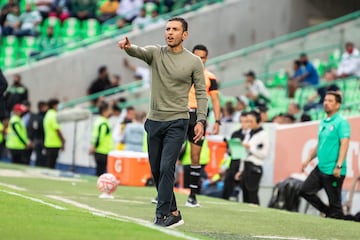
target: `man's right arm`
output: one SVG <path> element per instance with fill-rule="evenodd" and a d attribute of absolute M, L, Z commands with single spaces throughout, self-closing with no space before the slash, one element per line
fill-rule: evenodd
<path fill-rule="evenodd" d="M 152 46 L 141 47 L 131 44 L 128 38 L 126 36 L 125 39 L 118 42 L 119 48 L 125 50 L 126 53 L 130 56 L 138 58 L 144 61 L 149 65 L 150 65 L 153 59 L 153 54 L 154 50 L 158 47 Z"/>

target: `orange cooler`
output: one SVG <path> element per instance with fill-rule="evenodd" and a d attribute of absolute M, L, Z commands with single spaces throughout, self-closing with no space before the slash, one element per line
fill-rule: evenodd
<path fill-rule="evenodd" d="M 213 176 L 219 172 L 220 166 L 221 164 L 227 149 L 226 148 L 226 144 L 223 139 L 224 139 L 223 136 L 207 136 L 207 139 L 210 152 L 210 159 L 208 163 L 205 168 L 205 170 L 210 180 L 212 177 Z"/>
<path fill-rule="evenodd" d="M 111 151 L 108 155 L 107 167 L 107 171 L 115 176 L 120 183 L 120 185 L 135 186 L 145 186 L 148 179 L 152 177 L 147 153 L 141 152 L 124 151 L 114 150 L 116 151 Z"/>

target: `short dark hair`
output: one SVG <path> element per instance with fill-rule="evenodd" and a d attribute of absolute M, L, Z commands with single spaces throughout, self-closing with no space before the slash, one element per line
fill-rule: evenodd
<path fill-rule="evenodd" d="M 37 104 L 38 109 L 41 109 L 43 107 L 47 105 L 48 104 L 44 101 L 39 101 Z"/>
<path fill-rule="evenodd" d="M 244 111 L 242 111 L 240 117 L 244 117 L 248 116 L 248 112 Z"/>
<path fill-rule="evenodd" d="M 247 116 L 251 116 L 250 115 L 254 117 L 255 117 L 257 123 L 259 124 L 261 121 L 261 116 L 259 112 L 255 110 L 251 110 L 253 111 L 249 111 L 247 114 Z"/>
<path fill-rule="evenodd" d="M 342 97 L 340 93 L 333 91 L 328 91 L 327 90 L 326 95 L 331 95 L 335 97 L 335 100 L 336 102 L 341 104 L 342 102 Z"/>
<path fill-rule="evenodd" d="M 199 50 L 207 52 L 206 53 L 207 56 L 208 54 L 208 50 L 206 46 L 201 44 L 198 44 L 194 46 L 192 51 L 194 54 L 195 50 Z"/>
<path fill-rule="evenodd" d="M 174 17 L 172 18 L 171 18 L 167 21 L 169 22 L 173 21 L 177 21 L 182 23 L 183 31 L 188 31 L 188 25 L 187 21 L 183 18 L 179 17 Z"/>
<path fill-rule="evenodd" d="M 59 100 L 54 98 L 55 99 L 50 99 L 48 102 L 49 109 L 50 107 L 51 109 L 55 107 L 55 106 L 59 104 Z"/>
<path fill-rule="evenodd" d="M 302 63 L 301 62 L 300 60 L 295 60 L 294 63 L 296 66 L 300 67 Z"/>
<path fill-rule="evenodd" d="M 99 109 L 99 113 L 101 114 L 107 110 L 108 110 L 110 106 L 109 103 L 106 102 L 106 101 L 102 101 L 104 102 L 101 102 L 98 108 Z"/>
<path fill-rule="evenodd" d="M 307 54 L 304 52 L 300 54 L 300 58 L 307 57 Z"/>
<path fill-rule="evenodd" d="M 107 67 L 105 66 L 100 66 L 98 70 L 99 75 L 100 74 L 107 70 Z"/>
<path fill-rule="evenodd" d="M 121 113 L 121 108 L 116 104 L 115 103 L 112 107 L 112 110 L 115 111 L 120 111 Z"/>
<path fill-rule="evenodd" d="M 130 106 L 126 108 L 127 111 L 131 111 L 136 109 L 132 106 Z"/>
<path fill-rule="evenodd" d="M 353 47 L 354 46 L 353 42 L 346 42 L 345 47 L 352 46 Z"/>

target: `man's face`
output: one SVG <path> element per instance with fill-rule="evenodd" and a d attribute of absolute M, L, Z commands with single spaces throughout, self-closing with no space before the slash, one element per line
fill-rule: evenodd
<path fill-rule="evenodd" d="M 291 114 L 297 114 L 298 110 L 294 104 L 289 104 L 288 109 L 288 113 Z"/>
<path fill-rule="evenodd" d="M 338 111 L 340 107 L 340 103 L 337 103 L 336 100 L 335 96 L 328 94 L 325 97 L 323 105 L 324 109 L 324 110 L 327 114 L 336 112 Z"/>
<path fill-rule="evenodd" d="M 256 119 L 255 116 L 251 115 L 248 115 L 247 118 L 248 125 L 249 129 L 257 129 L 259 126 L 257 122 L 256 123 Z"/>
<path fill-rule="evenodd" d="M 32 5 L 30 4 L 26 4 L 25 10 L 27 11 L 25 12 L 31 12 L 32 10 Z"/>
<path fill-rule="evenodd" d="M 249 129 L 247 116 L 241 116 L 240 119 L 240 123 L 242 128 L 246 130 Z"/>
<path fill-rule="evenodd" d="M 347 44 L 346 47 L 346 51 L 350 54 L 352 54 L 353 50 L 353 45 L 351 44 Z"/>
<path fill-rule="evenodd" d="M 165 39 L 168 46 L 172 48 L 176 47 L 182 44 L 182 40 L 183 42 L 187 37 L 187 31 L 186 33 L 183 29 L 182 23 L 179 21 L 171 21 L 167 23 L 165 33 Z"/>
<path fill-rule="evenodd" d="M 249 83 L 253 83 L 254 82 L 254 78 L 253 77 L 248 75 L 247 77 L 246 75 L 246 82 Z"/>
<path fill-rule="evenodd" d="M 21 80 L 19 76 L 15 75 L 13 80 L 15 85 L 19 85 L 21 82 Z"/>
<path fill-rule="evenodd" d="M 198 50 L 198 49 L 194 51 L 194 54 L 199 57 L 200 57 L 201 60 L 204 65 L 205 65 L 205 64 L 207 60 L 207 52 L 203 50 Z"/>

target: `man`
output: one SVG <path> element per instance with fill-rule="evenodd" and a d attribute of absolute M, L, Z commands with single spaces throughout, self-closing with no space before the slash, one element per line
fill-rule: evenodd
<path fill-rule="evenodd" d="M 26 149 L 31 148 L 31 142 L 28 140 L 26 128 L 21 119 L 21 116 L 28 110 L 25 106 L 21 104 L 16 104 L 13 108 L 13 114 L 9 122 L 9 128 L 8 126 L 9 131 L 7 136 L 6 145 L 7 149 L 10 151 L 11 157 L 13 163 L 29 165 L 29 161 L 26 158 Z"/>
<path fill-rule="evenodd" d="M 289 98 L 293 98 L 295 97 L 295 93 L 298 87 L 300 79 L 304 74 L 304 69 L 302 68 L 302 64 L 300 60 L 295 60 L 293 63 L 293 74 L 290 76 L 289 72 L 288 75 L 288 79 L 289 77 L 288 86 L 288 96 Z"/>
<path fill-rule="evenodd" d="M 311 161 L 316 157 L 318 158 L 318 164 L 308 177 L 303 184 L 300 194 L 311 204 L 327 217 L 334 218 L 343 218 L 343 214 L 341 202 L 341 196 L 342 186 L 346 173 L 346 156 L 348 148 L 350 136 L 350 127 L 349 122 L 338 113 L 343 99 L 339 93 L 330 91 L 326 94 L 324 102 L 324 110 L 328 116 L 320 122 L 318 130 L 318 144 L 309 155 L 306 161 L 302 165 L 303 171 Z M 325 205 L 317 195 L 317 192 L 324 187 L 329 200 L 329 206 Z"/>
<path fill-rule="evenodd" d="M 134 74 L 135 80 L 139 81 L 140 80 L 142 81 L 142 85 L 144 88 L 148 88 L 150 85 L 150 72 L 149 68 L 138 66 L 131 64 L 125 57 L 123 64 L 124 62 L 124 66 L 133 72 L 134 72 Z"/>
<path fill-rule="evenodd" d="M 47 102 L 43 101 L 39 101 L 37 105 L 38 109 L 37 118 L 36 124 L 38 125 L 37 129 L 33 124 L 34 132 L 34 148 L 36 156 L 36 166 L 40 166 L 45 167 L 46 165 L 46 157 L 44 149 L 44 128 L 43 124 L 45 115 L 48 110 L 48 106 Z"/>
<path fill-rule="evenodd" d="M 38 33 L 36 27 L 41 23 L 42 19 L 42 18 L 39 11 L 35 10 L 32 9 L 32 4 L 30 3 L 26 3 L 25 10 L 20 16 L 21 25 L 20 29 L 14 32 L 15 35 L 19 37 L 28 36 L 36 36 Z"/>
<path fill-rule="evenodd" d="M 245 149 L 246 147 L 247 155 L 244 159 L 244 169 L 241 173 L 241 168 L 234 178 L 241 180 L 240 181 L 240 186 L 242 190 L 243 194 L 243 200 L 245 203 L 260 204 L 258 193 L 260 182 L 263 172 L 263 167 L 264 161 L 268 155 L 269 151 L 269 144 L 270 144 L 268 136 L 265 130 L 261 126 L 261 118 L 260 114 L 256 111 L 250 111 L 247 115 L 247 123 L 249 128 L 251 129 L 250 133 L 250 137 L 247 141 L 245 138 L 242 144 Z"/>
<path fill-rule="evenodd" d="M 28 100 L 28 91 L 26 87 L 21 83 L 21 77 L 19 74 L 15 74 L 13 78 L 13 83 L 8 89 L 5 95 L 5 98 L 6 106 L 9 111 L 13 108 L 15 104 L 20 104 L 25 101 Z"/>
<path fill-rule="evenodd" d="M 145 113 L 140 111 L 135 111 L 135 116 L 132 122 L 128 123 L 125 127 L 122 141 L 125 146 L 125 150 L 128 151 L 143 152 L 144 138 L 145 129 L 144 128 L 144 122 L 146 115 Z"/>
<path fill-rule="evenodd" d="M 197 201 L 196 196 L 199 192 L 200 188 L 200 174 L 202 166 L 200 164 L 200 155 L 202 147 L 204 140 L 203 138 L 195 143 L 194 140 L 195 133 L 194 128 L 196 124 L 197 108 L 197 104 L 195 90 L 193 86 L 189 93 L 189 113 L 190 117 L 188 133 L 187 132 L 188 139 L 190 143 L 191 155 L 191 163 L 190 168 L 184 168 L 184 174 L 189 176 L 189 186 L 184 187 L 190 187 L 190 193 L 186 202 L 186 206 L 191 207 L 200 207 L 200 205 Z M 205 68 L 204 71 L 206 89 L 207 93 L 211 100 L 213 108 L 215 119 L 215 123 L 211 134 L 219 134 L 220 118 L 220 102 L 219 97 L 218 86 L 215 75 Z M 193 49 L 193 53 L 200 58 L 204 66 L 207 60 L 208 56 L 208 49 L 203 45 L 196 45 Z M 204 131 L 205 134 L 205 128 Z"/>
<path fill-rule="evenodd" d="M 4 98 L 4 94 L 8 86 L 7 80 L 6 79 L 2 72 L 1 68 L 0 70 L 0 119 L 3 119 L 6 115 L 6 110 Z"/>
<path fill-rule="evenodd" d="M 102 102 L 99 107 L 99 111 L 100 115 L 95 121 L 93 129 L 91 147 L 89 152 L 95 156 L 96 168 L 96 175 L 99 176 L 106 172 L 107 160 L 107 156 L 110 151 L 113 150 L 114 146 L 111 132 L 111 128 L 110 124 L 108 120 L 111 115 L 112 111 L 111 105 L 106 102 Z"/>
<path fill-rule="evenodd" d="M 231 157 L 231 161 L 229 167 L 226 171 L 224 181 L 224 187 L 222 195 L 222 198 L 229 200 L 229 198 L 233 196 L 234 191 L 236 183 L 239 181 L 235 179 L 235 175 L 239 172 L 237 171 L 242 172 L 243 165 L 242 167 L 240 166 L 241 162 L 241 159 L 237 159 L 233 157 Z M 247 116 L 247 112 L 243 111 L 241 114 L 240 118 L 240 122 L 241 128 L 238 130 L 232 133 L 231 138 L 232 139 L 238 139 L 242 142 L 246 142 L 249 140 L 250 136 L 250 131 L 248 124 Z M 240 167 L 241 167 L 241 170 L 239 171 Z M 231 152 L 230 150 L 230 154 L 231 156 Z"/>
<path fill-rule="evenodd" d="M 360 54 L 359 50 L 355 48 L 353 43 L 348 41 L 345 45 L 345 50 L 346 50 L 342 55 L 341 60 L 338 67 L 336 75 L 340 78 L 343 78 L 351 76 L 355 76 L 359 77 L 360 75 Z"/>
<path fill-rule="evenodd" d="M 98 77 L 97 79 L 93 81 L 88 90 L 88 94 L 90 95 L 107 89 L 111 87 L 111 85 L 107 68 L 106 66 L 101 66 L 98 70 Z"/>
<path fill-rule="evenodd" d="M 45 134 L 44 144 L 46 151 L 47 167 L 54 169 L 56 165 L 56 161 L 58 157 L 59 149 L 64 150 L 65 140 L 61 131 L 60 126 L 56 118 L 57 116 L 57 110 L 59 102 L 57 99 L 51 99 L 48 103 L 49 109 L 45 115 L 43 123 L 44 129 L 44 136 Z"/>
<path fill-rule="evenodd" d="M 265 105 L 269 102 L 270 96 L 268 90 L 265 86 L 261 80 L 256 79 L 256 75 L 254 71 L 250 71 L 246 73 L 245 72 L 246 81 L 246 85 L 247 91 L 246 96 L 249 100 L 250 102 L 250 106 L 252 107 L 267 106 Z"/>
<path fill-rule="evenodd" d="M 131 44 L 127 37 L 123 40 L 119 42 L 119 47 L 125 50 L 129 55 L 144 60 L 151 68 L 152 76 L 150 110 L 145 124 L 145 128 L 148 138 L 148 151 L 152 174 L 158 193 L 158 203 L 157 203 L 155 224 L 160 226 L 169 227 L 173 227 L 178 226 L 184 223 L 180 213 L 177 208 L 175 196 L 173 190 L 175 165 L 177 160 L 186 135 L 189 121 L 188 106 L 188 96 L 190 88 L 194 84 L 198 106 L 197 111 L 197 123 L 195 127 L 194 143 L 198 142 L 203 136 L 206 122 L 207 102 L 203 69 L 203 65 L 199 59 L 181 45 L 188 35 L 188 23 L 182 18 L 175 17 L 167 21 L 165 33 L 165 39 L 168 46 L 153 46 L 139 47 Z"/>
<path fill-rule="evenodd" d="M 304 68 L 304 71 L 302 75 L 298 77 L 298 82 L 299 80 L 300 85 L 310 85 L 314 86 L 318 85 L 320 80 L 317 71 L 313 65 L 308 59 L 307 55 L 304 53 L 303 52 L 300 56 L 300 61 Z"/>
<path fill-rule="evenodd" d="M 249 101 L 248 100 L 245 96 L 238 96 L 240 97 L 236 97 L 236 100 L 235 111 L 233 115 L 233 122 L 234 122 L 238 123 L 242 114 L 246 109 L 248 105 Z"/>
<path fill-rule="evenodd" d="M 93 0 L 74 0 L 70 1 L 72 13 L 72 16 L 77 18 L 80 20 L 85 20 L 91 18 L 95 18 L 96 16 L 97 1 Z"/>

